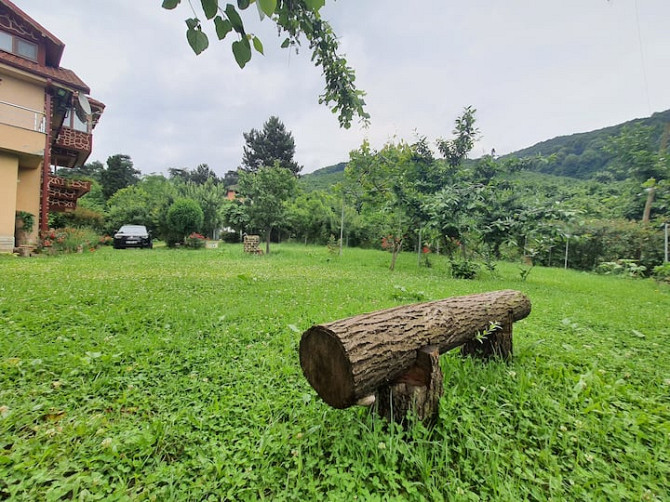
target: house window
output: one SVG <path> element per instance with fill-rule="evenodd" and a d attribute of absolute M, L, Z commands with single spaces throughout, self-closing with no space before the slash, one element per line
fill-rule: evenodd
<path fill-rule="evenodd" d="M 75 109 L 72 108 L 67 110 L 63 125 L 66 127 L 82 132 L 89 133 L 89 125 L 88 120 L 82 121 L 78 115 Z"/>
<path fill-rule="evenodd" d="M 36 44 L 2 31 L 0 31 L 0 50 L 6 51 L 37 62 L 38 50 L 38 46 Z"/>

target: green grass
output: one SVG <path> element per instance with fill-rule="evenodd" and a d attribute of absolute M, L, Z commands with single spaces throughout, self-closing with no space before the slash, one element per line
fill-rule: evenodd
<path fill-rule="evenodd" d="M 342 257 L 330 256 L 325 248 L 279 245 L 270 256 L 245 256 L 239 246 L 228 245 L 216 250 L 102 250 L 92 253 L 30 259 L 0 257 L 0 499 L 277 500 L 667 500 L 670 489 L 670 289 L 649 280 L 631 280 L 536 267 L 523 283 L 516 265 L 499 263 L 497 277 L 486 275 L 475 281 L 451 280 L 445 262 L 433 256 L 433 268 L 417 268 L 415 254 L 402 254 L 394 273 L 388 272 L 389 253 L 348 249 Z M 506 288 L 523 290 L 534 303 L 530 317 L 514 325 L 514 362 L 483 364 L 451 353 L 442 357 L 446 385 L 438 422 L 432 431 L 417 423 L 407 430 L 388 425 L 364 408 L 336 410 L 321 402 L 302 375 L 296 353 L 300 336 L 310 325 L 399 304 Z"/>

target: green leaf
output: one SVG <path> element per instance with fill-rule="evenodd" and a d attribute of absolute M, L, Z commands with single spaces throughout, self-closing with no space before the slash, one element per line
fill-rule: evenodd
<path fill-rule="evenodd" d="M 257 0 L 259 5 L 261 9 L 267 16 L 271 16 L 275 11 L 277 6 L 277 0 Z"/>
<path fill-rule="evenodd" d="M 201 29 L 197 28 L 189 28 L 187 31 L 187 39 L 189 44 L 197 56 L 204 51 L 208 47 L 209 43 L 207 36 Z"/>
<path fill-rule="evenodd" d="M 216 15 L 218 8 L 218 0 L 201 0 L 201 4 L 207 19 L 212 19 Z"/>
<path fill-rule="evenodd" d="M 258 53 L 263 54 L 264 54 L 263 50 L 263 46 L 261 40 L 257 37 L 254 36 L 252 40 L 254 48 Z"/>
<path fill-rule="evenodd" d="M 325 5 L 325 0 L 305 0 L 305 3 L 309 9 L 313 11 L 317 11 L 322 7 Z"/>
<path fill-rule="evenodd" d="M 196 18 L 190 18 L 185 20 L 186 24 L 189 29 L 195 29 L 200 27 L 200 21 Z"/>
<path fill-rule="evenodd" d="M 225 21 L 221 16 L 217 16 L 214 20 L 215 27 L 218 38 L 220 40 L 224 39 L 229 32 L 233 30 L 232 25 L 229 20 L 225 19 Z"/>
<path fill-rule="evenodd" d="M 171 10 L 177 7 L 179 4 L 181 0 L 164 0 L 161 6 L 165 9 Z"/>
<path fill-rule="evenodd" d="M 237 4 L 239 9 L 242 10 L 244 10 L 248 8 L 250 4 L 250 1 L 248 0 L 237 0 Z"/>
<path fill-rule="evenodd" d="M 238 41 L 233 42 L 232 47 L 233 53 L 237 63 L 242 69 L 251 58 L 251 47 L 247 38 L 243 39 Z"/>
<path fill-rule="evenodd" d="M 225 13 L 231 23 L 233 28 L 237 33 L 244 34 L 244 26 L 242 20 L 234 6 L 228 3 L 225 9 Z"/>
<path fill-rule="evenodd" d="M 290 40 L 291 39 L 287 38 L 282 42 L 281 47 L 282 48 L 287 48 L 290 44 Z"/>

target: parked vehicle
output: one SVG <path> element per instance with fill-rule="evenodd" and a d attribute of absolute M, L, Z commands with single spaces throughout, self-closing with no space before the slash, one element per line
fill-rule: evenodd
<path fill-rule="evenodd" d="M 144 225 L 123 225 L 114 235 L 113 246 L 117 249 L 123 249 L 128 247 L 151 248 L 153 247 L 151 236 Z"/>

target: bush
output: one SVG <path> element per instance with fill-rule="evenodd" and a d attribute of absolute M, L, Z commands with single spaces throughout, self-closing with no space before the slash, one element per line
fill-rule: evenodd
<path fill-rule="evenodd" d="M 604 262 L 598 265 L 596 269 L 596 273 L 604 275 L 614 275 L 625 276 L 635 278 L 643 277 L 648 268 L 638 264 L 637 260 L 625 259 L 621 259 L 613 262 Z"/>
<path fill-rule="evenodd" d="M 167 214 L 167 221 L 169 233 L 168 240 L 168 245 L 172 245 L 178 242 L 183 241 L 186 236 L 199 231 L 204 219 L 203 211 L 196 201 L 183 198 L 175 201 L 170 207 Z"/>
<path fill-rule="evenodd" d="M 461 261 L 451 261 L 451 274 L 453 278 L 460 279 L 466 279 L 471 280 L 476 278 L 478 273 L 480 269 L 480 265 L 474 262 L 467 260 L 463 260 Z"/>
<path fill-rule="evenodd" d="M 200 234 L 193 232 L 185 239 L 185 246 L 192 249 L 199 249 L 204 248 L 206 244 L 206 240 L 204 236 Z"/>
<path fill-rule="evenodd" d="M 240 241 L 240 236 L 238 232 L 234 232 L 222 231 L 219 236 L 220 240 L 221 240 L 226 243 L 239 243 Z"/>
<path fill-rule="evenodd" d="M 652 225 L 647 225 L 637 222 L 617 220 L 589 221 L 572 233 L 578 238 L 570 240 L 569 247 L 569 267 L 584 270 L 594 270 L 601 262 L 614 262 L 624 259 L 631 259 L 650 270 L 656 265 L 662 264 L 663 242 L 663 233 Z M 558 244 L 554 252 L 555 257 L 566 244 Z"/>
<path fill-rule="evenodd" d="M 105 224 L 105 216 L 101 213 L 87 208 L 77 207 L 74 211 L 51 213 L 49 216 L 49 225 L 54 228 L 83 228 L 87 227 L 92 229 L 97 232 L 103 232 Z"/>
<path fill-rule="evenodd" d="M 670 262 L 654 267 L 653 272 L 653 277 L 656 281 L 660 282 L 669 283 L 670 285 Z"/>
<path fill-rule="evenodd" d="M 95 251 L 100 245 L 105 244 L 106 237 L 99 237 L 93 230 L 86 228 L 77 228 L 67 227 L 58 229 L 51 229 L 41 235 L 40 243 L 38 247 L 38 251 L 48 254 L 67 253 L 90 251 Z"/>

